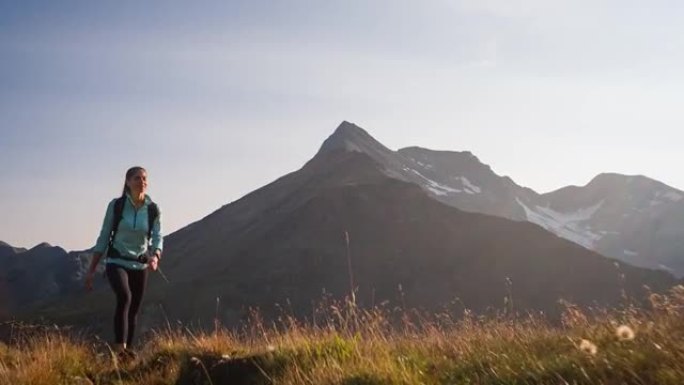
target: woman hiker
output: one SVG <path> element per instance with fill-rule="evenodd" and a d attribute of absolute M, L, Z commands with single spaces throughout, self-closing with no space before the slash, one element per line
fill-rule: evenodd
<path fill-rule="evenodd" d="M 148 184 L 146 170 L 141 167 L 132 167 L 126 173 L 122 196 L 114 199 L 108 205 L 100 233 L 95 246 L 92 260 L 85 281 L 86 290 L 92 290 L 93 280 L 97 266 L 102 256 L 105 254 L 106 276 L 116 296 L 116 306 L 114 320 L 115 350 L 119 358 L 124 360 L 134 358 L 135 354 L 131 349 L 134 337 L 136 322 L 148 276 L 148 269 L 156 272 L 163 248 L 160 212 L 158 207 L 146 193 Z"/>

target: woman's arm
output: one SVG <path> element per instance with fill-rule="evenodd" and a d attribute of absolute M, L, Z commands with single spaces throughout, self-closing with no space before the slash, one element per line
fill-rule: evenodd
<path fill-rule="evenodd" d="M 112 229 L 113 212 L 115 200 L 112 200 L 108 205 L 99 236 L 98 237 L 96 244 L 93 249 L 93 253 L 90 265 L 85 280 L 86 289 L 88 290 L 92 289 L 92 280 L 98 264 L 109 243 L 110 234 Z"/>
<path fill-rule="evenodd" d="M 102 224 L 100 233 L 97 239 L 96 244 L 93 249 L 94 255 L 96 254 L 103 255 L 109 243 L 112 227 L 113 216 L 114 206 L 116 199 L 113 199 L 109 204 L 106 210 L 106 213 Z"/>
<path fill-rule="evenodd" d="M 161 209 L 158 208 L 158 214 L 153 224 L 151 235 L 151 249 L 154 255 L 160 260 L 163 248 L 163 238 L 162 231 L 161 218 L 162 214 Z"/>
<path fill-rule="evenodd" d="M 95 271 L 103 254 L 95 252 L 92 257 L 90 265 L 88 271 L 88 275 L 92 275 Z"/>

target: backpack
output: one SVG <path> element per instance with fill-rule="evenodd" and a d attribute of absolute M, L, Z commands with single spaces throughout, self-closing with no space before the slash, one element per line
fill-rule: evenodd
<path fill-rule="evenodd" d="M 123 215 L 123 210 L 126 197 L 122 195 L 122 197 L 117 198 L 114 204 L 114 213 L 112 227 L 109 240 L 108 246 L 109 250 L 113 250 L 113 244 L 118 228 L 118 227 Z M 159 209 L 155 202 L 151 202 L 148 206 L 148 224 L 147 241 L 149 242 L 151 238 L 151 234 L 154 222 L 159 215 Z"/>

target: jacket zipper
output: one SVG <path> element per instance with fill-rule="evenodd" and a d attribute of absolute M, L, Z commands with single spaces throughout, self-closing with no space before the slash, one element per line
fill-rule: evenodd
<path fill-rule="evenodd" d="M 131 203 L 132 208 L 133 206 L 134 212 L 134 218 L 133 229 L 136 229 L 137 219 L 137 214 L 140 208 L 142 208 L 142 206 L 139 208 L 135 208 L 135 206 Z M 144 204 L 143 205 L 144 207 Z"/>
<path fill-rule="evenodd" d="M 137 219 L 137 214 L 140 208 L 136 208 L 136 207 L 132 205 L 134 210 L 134 220 L 133 229 L 136 229 Z"/>

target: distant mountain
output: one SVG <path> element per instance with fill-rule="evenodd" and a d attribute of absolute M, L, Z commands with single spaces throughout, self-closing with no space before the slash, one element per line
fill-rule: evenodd
<path fill-rule="evenodd" d="M 40 303 L 61 298 L 67 294 L 82 290 L 82 279 L 89 256 L 88 251 L 67 253 L 64 249 L 52 246 L 46 243 L 42 243 L 28 250 L 23 248 L 15 248 L 6 243 L 0 242 L 0 317 L 6 317 L 28 307 L 35 306 Z"/>
<path fill-rule="evenodd" d="M 417 171 L 419 159 L 389 151 L 355 126 L 344 122 L 300 170 L 290 173 L 166 237 L 162 270 L 168 282 L 153 273 L 140 322 L 159 325 L 165 319 L 210 320 L 218 315 L 222 321 L 234 325 L 250 307 L 258 307 L 267 315 L 273 315 L 278 303 L 297 316 L 310 316 L 314 302 L 321 299 L 324 292 L 339 298 L 350 292 L 349 255 L 358 302 L 365 307 L 388 299 L 398 305 L 400 296 L 405 306 L 436 310 L 457 299 L 470 309 L 502 308 L 505 295 L 513 294 L 516 310 L 540 310 L 555 314 L 560 297 L 583 305 L 619 305 L 623 288 L 629 295 L 642 298 L 644 284 L 657 291 L 675 285 L 676 279 L 666 272 L 637 268 L 607 258 L 574 243 L 558 237 L 534 224 L 459 210 L 432 198 L 440 192 L 468 191 L 467 195 L 497 196 L 485 190 L 487 180 L 466 173 L 468 168 L 483 169 L 472 155 L 456 155 L 469 161 L 455 171 L 448 187 L 446 174 L 437 179 L 437 163 Z M 108 289 L 88 295 L 73 296 L 67 301 L 43 309 L 43 314 L 62 315 L 71 322 L 109 322 L 113 301 Z M 349 234 L 349 250 L 344 234 Z M 416 185 L 416 177 L 424 182 Z"/>
<path fill-rule="evenodd" d="M 26 251 L 26 249 L 24 248 L 20 248 L 14 247 L 2 241 L 0 241 L 0 259 L 4 256 L 14 255 L 15 254 Z"/>
<path fill-rule="evenodd" d="M 616 174 L 601 174 L 584 187 L 569 186 L 547 194 L 541 194 L 517 184 L 508 177 L 497 175 L 491 168 L 469 152 L 435 151 L 412 146 L 394 152 L 383 146 L 358 126 L 344 122 L 320 150 L 341 149 L 364 152 L 382 165 L 386 175 L 417 184 L 434 199 L 465 211 L 488 214 L 519 221 L 530 221 L 562 237 L 605 255 L 639 266 L 667 270 L 679 276 L 684 275 L 684 192 L 643 176 L 628 176 Z"/>
<path fill-rule="evenodd" d="M 358 127 L 345 122 L 323 144 L 315 157 L 302 168 L 218 210 L 206 218 L 167 237 L 166 272 L 171 282 L 186 281 L 172 297 L 193 291 L 195 300 L 185 302 L 191 308 L 165 303 L 170 313 L 175 308 L 181 318 L 212 308 L 211 301 L 219 295 L 225 303 L 246 303 L 263 307 L 288 301 L 294 307 L 304 311 L 323 289 L 339 295 L 348 291 L 344 237 L 345 230 L 351 235 L 350 251 L 355 269 L 354 276 L 366 301 L 396 298 L 398 285 L 402 286 L 411 305 L 436 308 L 457 296 L 475 310 L 500 305 L 507 277 L 512 280 L 521 308 L 551 310 L 560 296 L 582 303 L 616 304 L 619 299 L 619 275 L 613 261 L 549 234 L 536 226 L 453 209 L 430 198 L 416 183 L 429 191 L 462 190 L 467 195 L 489 195 L 483 189 L 487 186 L 506 187 L 513 192 L 516 185 L 507 178 L 476 179 L 481 187 L 475 186 L 465 175 L 471 171 L 487 170 L 471 155 L 463 154 L 450 188 L 430 178 L 429 166 L 424 174 L 405 169 L 420 162 L 400 153 L 398 157 Z M 654 288 L 664 288 L 675 282 L 669 275 L 620 265 L 629 278 L 629 291 L 636 294 L 645 283 Z M 515 203 L 510 210 L 524 216 L 524 209 Z M 519 188 L 532 196 L 533 190 Z"/>
<path fill-rule="evenodd" d="M 661 268 L 672 272 L 680 276 L 684 275 L 684 192 L 643 176 L 628 176 L 617 174 L 601 174 L 583 187 L 568 187 L 543 195 L 540 201 L 544 202 L 533 209 L 530 218 L 545 227 L 568 232 L 568 238 L 574 237 L 581 243 L 605 255 L 613 256 L 634 265 Z"/>
<path fill-rule="evenodd" d="M 668 272 L 634 267 L 603 256 L 578 244 L 561 238 L 528 221 L 553 209 L 563 214 L 578 207 L 594 207 L 593 198 L 568 199 L 569 191 L 543 195 L 515 184 L 510 178 L 499 176 L 470 153 L 440 152 L 412 147 L 392 152 L 355 125 L 343 122 L 323 144 L 316 155 L 299 170 L 286 175 L 166 237 L 162 274 L 152 274 L 140 320 L 144 327 L 175 319 L 208 321 L 218 316 L 221 321 L 234 326 L 251 306 L 260 308 L 265 315 L 274 315 L 278 304 L 297 316 L 310 316 L 313 303 L 326 294 L 339 298 L 350 293 L 349 254 L 358 302 L 365 307 L 388 299 L 397 305 L 400 298 L 406 306 L 435 310 L 457 299 L 470 309 L 502 308 L 504 296 L 512 294 L 516 310 L 541 310 L 552 314 L 558 311 L 557 301 L 562 298 L 581 304 L 613 306 L 622 302 L 622 290 L 632 297 L 643 298 L 645 285 L 658 292 L 678 283 Z M 58 301 L 34 305 L 30 313 L 73 324 L 102 325 L 108 331 L 114 301 L 108 287 L 87 295 L 79 290 L 68 292 Z M 577 214 L 572 218 L 592 217 L 609 204 L 603 203 L 600 207 Z M 344 234 L 349 234 L 349 250 Z"/>

